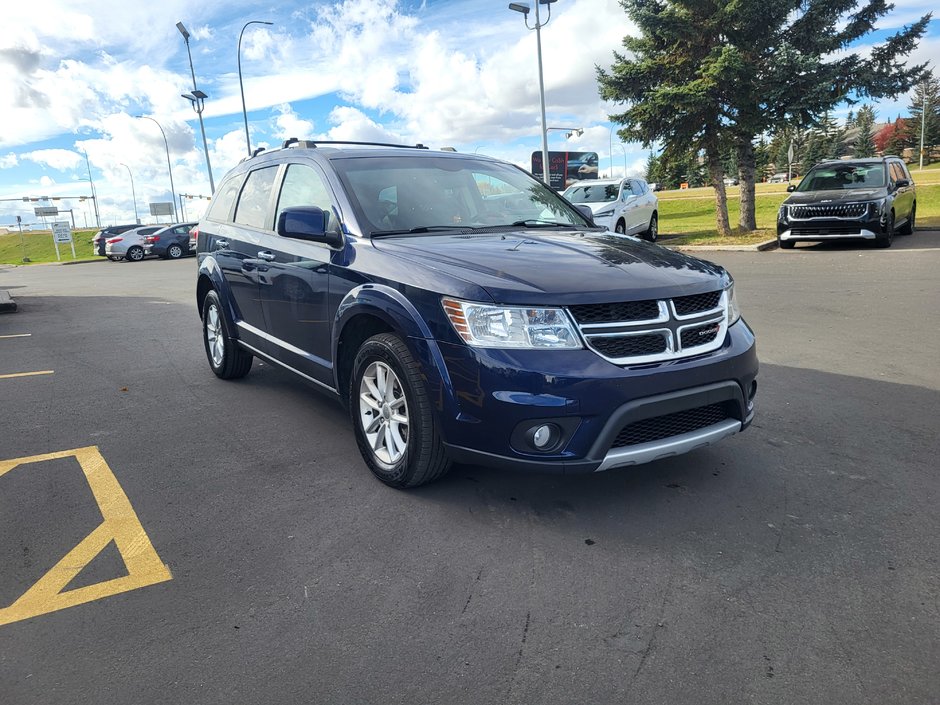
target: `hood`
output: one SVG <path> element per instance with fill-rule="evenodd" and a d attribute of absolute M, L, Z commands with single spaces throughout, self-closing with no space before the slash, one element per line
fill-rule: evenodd
<path fill-rule="evenodd" d="M 405 258 L 413 264 L 482 286 L 496 303 L 518 304 L 568 305 L 582 303 L 640 300 L 705 293 L 721 287 L 727 275 L 719 266 L 630 237 L 607 232 L 530 230 L 488 234 L 478 233 L 375 238 L 372 245 L 381 252 Z"/>
<path fill-rule="evenodd" d="M 784 202 L 784 205 L 812 205 L 834 203 L 848 203 L 881 199 L 887 197 L 887 188 L 879 188 L 817 191 L 807 192 L 792 192 Z"/>
<path fill-rule="evenodd" d="M 616 206 L 617 202 L 613 201 L 603 202 L 590 202 L 575 204 L 577 205 L 588 206 L 594 215 L 606 209 L 610 210 Z"/>

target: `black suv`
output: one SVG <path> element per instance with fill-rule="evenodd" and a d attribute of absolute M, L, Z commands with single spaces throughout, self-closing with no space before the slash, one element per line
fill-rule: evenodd
<path fill-rule="evenodd" d="M 335 396 L 348 408 L 362 455 L 374 475 L 393 487 L 410 487 L 441 477 L 452 461 L 554 472 L 590 472 L 651 461 L 708 445 L 744 429 L 753 419 L 758 364 L 753 334 L 739 315 L 731 276 L 721 267 L 594 226 L 589 217 L 519 167 L 486 157 L 388 145 L 286 141 L 282 148 L 247 158 L 223 179 L 197 232 L 198 274 L 196 294 L 209 366 L 218 377 L 231 380 L 248 374 L 254 355 L 283 367 Z M 316 447 L 316 430 L 305 442 Z"/>
<path fill-rule="evenodd" d="M 788 191 L 794 192 L 782 204 L 778 213 L 777 235 L 780 248 L 792 249 L 797 241 L 816 241 L 850 239 L 872 240 L 879 247 L 890 247 L 895 233 L 907 235 L 914 232 L 916 209 L 916 193 L 911 176 L 904 162 L 898 157 L 886 156 L 881 158 L 829 161 L 819 163 L 808 172 L 797 186 L 789 186 Z"/>

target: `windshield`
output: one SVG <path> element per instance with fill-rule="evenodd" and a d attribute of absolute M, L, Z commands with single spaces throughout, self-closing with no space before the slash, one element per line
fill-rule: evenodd
<path fill-rule="evenodd" d="M 581 229 L 592 227 L 586 218 L 557 194 L 520 169 L 511 165 L 481 159 L 434 156 L 412 156 L 404 154 L 396 157 L 357 157 L 336 159 L 332 161 L 366 235 L 375 235 L 501 227 L 575 227 Z"/>
<path fill-rule="evenodd" d="M 795 189 L 799 192 L 883 187 L 885 183 L 885 172 L 883 163 L 856 164 L 836 164 L 812 168 Z"/>
<path fill-rule="evenodd" d="M 617 183 L 602 183 L 573 186 L 565 191 L 564 196 L 572 203 L 590 203 L 611 202 L 617 199 L 619 188 L 619 182 Z"/>

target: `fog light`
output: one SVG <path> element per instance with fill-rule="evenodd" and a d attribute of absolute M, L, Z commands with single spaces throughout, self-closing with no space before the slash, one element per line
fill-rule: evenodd
<path fill-rule="evenodd" d="M 533 445 L 540 450 L 548 447 L 552 444 L 553 436 L 552 427 L 549 425 L 542 425 L 535 429 L 532 439 Z"/>

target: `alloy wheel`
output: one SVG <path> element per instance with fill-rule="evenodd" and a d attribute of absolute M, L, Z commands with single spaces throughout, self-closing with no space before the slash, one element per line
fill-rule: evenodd
<path fill-rule="evenodd" d="M 206 337 L 213 364 L 216 368 L 221 366 L 224 358 L 225 348 L 225 343 L 219 311 L 217 307 L 213 305 L 208 308 L 205 324 Z"/>
<path fill-rule="evenodd" d="M 362 377 L 359 391 L 359 420 L 365 437 L 377 459 L 386 465 L 394 465 L 403 457 L 407 449 L 409 434 L 409 417 L 407 403 L 400 380 L 390 366 L 380 361 L 374 361 L 368 367 Z"/>

